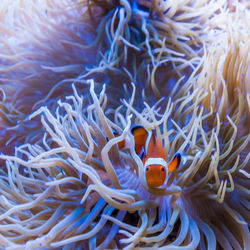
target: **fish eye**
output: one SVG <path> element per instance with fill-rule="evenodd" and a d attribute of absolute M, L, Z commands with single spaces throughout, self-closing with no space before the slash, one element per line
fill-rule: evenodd
<path fill-rule="evenodd" d="M 150 168 L 146 167 L 146 171 L 149 171 L 149 169 Z"/>
<path fill-rule="evenodd" d="M 165 167 L 162 167 L 161 170 L 163 173 L 165 171 Z"/>

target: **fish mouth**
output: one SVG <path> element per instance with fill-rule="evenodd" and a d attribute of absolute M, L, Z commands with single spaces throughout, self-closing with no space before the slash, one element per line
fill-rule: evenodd
<path fill-rule="evenodd" d="M 157 187 L 161 186 L 165 183 L 166 179 L 166 173 L 167 171 L 165 167 L 161 165 L 148 165 L 145 170 L 146 180 L 149 187 Z"/>

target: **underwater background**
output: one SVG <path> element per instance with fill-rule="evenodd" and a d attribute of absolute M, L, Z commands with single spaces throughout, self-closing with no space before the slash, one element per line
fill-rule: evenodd
<path fill-rule="evenodd" d="M 166 0 L 51 0 L 2 0 L 0 4 L 0 219 L 0 249 L 149 249 L 250 249 L 249 223 L 250 219 L 249 173 L 250 165 L 250 1 Z M 178 151 L 182 156 L 181 165 L 168 175 L 167 182 L 161 187 L 151 188 L 146 181 L 142 161 L 135 151 L 133 138 L 130 128 L 137 123 L 150 131 L 154 131 L 164 150 L 168 163 Z M 130 148 L 120 149 L 117 145 L 129 137 L 132 144 Z"/>

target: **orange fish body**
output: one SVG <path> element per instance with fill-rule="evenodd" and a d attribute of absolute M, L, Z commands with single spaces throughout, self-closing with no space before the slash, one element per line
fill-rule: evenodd
<path fill-rule="evenodd" d="M 133 134 L 135 143 L 135 150 L 136 154 L 140 156 L 145 169 L 145 175 L 147 183 L 149 187 L 158 187 L 163 185 L 169 172 L 171 172 L 176 169 L 180 162 L 181 157 L 178 152 L 171 161 L 167 165 L 167 163 L 163 148 L 160 142 L 155 135 L 155 131 L 149 132 L 144 127 L 140 126 L 136 126 L 131 129 L 131 133 Z M 123 147 L 126 143 L 122 142 L 118 144 L 119 148 Z"/>
<path fill-rule="evenodd" d="M 132 131 L 134 136 L 135 144 L 135 149 L 140 148 L 141 153 L 141 157 L 145 170 L 145 175 L 148 186 L 152 187 L 156 187 L 160 186 L 165 182 L 167 169 L 167 165 L 165 156 L 164 151 L 159 141 L 153 132 L 148 132 L 145 128 L 141 127 L 135 127 Z M 141 135 L 139 138 L 138 134 L 138 130 Z"/>

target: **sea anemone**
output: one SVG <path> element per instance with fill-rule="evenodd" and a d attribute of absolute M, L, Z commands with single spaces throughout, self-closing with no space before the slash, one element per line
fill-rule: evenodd
<path fill-rule="evenodd" d="M 8 48 L 6 54 L 0 54 L 1 64 L 7 66 L 1 68 L 2 101 L 1 105 L 2 153 L 7 140 L 13 141 L 7 154 L 1 154 L 0 185 L 0 245 L 8 249 L 79 248 L 83 249 L 124 248 L 203 249 L 250 249 L 249 220 L 249 134 L 250 110 L 249 75 L 249 10 L 244 9 L 244 3 L 232 4 L 222 0 L 218 6 L 214 1 L 197 3 L 186 1 L 184 5 L 161 1 L 157 2 L 143 1 L 91 1 L 74 3 L 65 0 L 60 7 L 54 1 L 43 5 L 43 15 L 38 14 L 32 25 L 37 26 L 26 34 L 36 34 L 28 49 L 22 46 L 28 44 L 20 34 L 20 23 L 30 19 L 24 6 L 19 12 L 11 12 L 8 6 L 8 16 L 22 15 L 16 22 L 17 33 L 12 32 L 1 49 Z M 169 175 L 166 185 L 154 189 L 147 185 L 142 161 L 135 151 L 133 138 L 130 129 L 133 124 L 139 124 L 150 130 L 154 130 L 163 147 L 167 160 L 171 159 L 177 151 L 182 155 L 181 165 Z M 91 27 L 86 34 L 94 34 L 93 27 L 98 27 L 98 35 L 90 46 L 82 36 L 82 26 Z M 82 56 L 92 54 L 98 47 L 102 55 L 90 62 Z M 118 144 L 128 137 L 132 144 L 130 149 L 119 149 Z M 46 20 L 52 33 L 40 34 L 42 25 L 41 20 Z M 58 36 L 53 49 L 48 48 L 52 38 Z M 60 18 L 50 17 L 53 12 L 61 13 Z M 30 66 L 30 72 L 25 71 L 23 62 Z M 37 10 L 36 5 L 31 5 L 34 17 Z M 50 72 L 48 80 L 43 72 Z M 42 88 L 44 80 L 49 88 Z M 1 31 L 8 33 L 2 24 Z M 18 83 L 25 87 L 21 92 Z M 114 138 L 114 132 L 119 132 L 119 136 Z M 21 57 L 21 66 L 16 62 Z M 32 97 L 33 90 L 38 91 Z M 162 68 L 165 62 L 170 62 Z"/>
<path fill-rule="evenodd" d="M 238 144 L 243 139 L 237 139 L 237 128 L 233 120 L 227 115 L 228 124 L 224 132 L 220 130 L 220 117 L 218 113 L 214 128 L 210 130 L 203 125 L 213 113 L 205 113 L 203 107 L 196 104 L 202 102 L 207 94 L 202 89 L 187 94 L 180 104 L 180 98 L 173 101 L 169 100 L 163 113 L 159 112 L 161 101 L 152 107 L 146 104 L 145 109 L 139 112 L 133 108 L 135 87 L 130 101 L 123 100 L 123 107 L 115 110 L 106 110 L 107 100 L 104 87 L 98 98 L 94 91 L 94 82 L 91 80 L 90 87 L 92 102 L 87 105 L 73 85 L 74 95 L 66 97 L 67 101 L 59 101 L 57 110 L 53 116 L 46 106 L 41 108 L 29 118 L 41 114 L 41 122 L 46 131 L 41 142 L 33 145 L 26 144 L 16 148 L 15 156 L 0 155 L 6 162 L 7 174 L 2 171 L 1 180 L 1 202 L 2 210 L 0 231 L 2 243 L 10 249 L 28 247 L 32 249 L 64 246 L 75 247 L 79 245 L 91 248 L 118 247 L 162 247 L 184 246 L 194 250 L 197 246 L 215 249 L 216 243 L 224 248 L 249 248 L 249 235 L 247 223 L 247 174 L 243 169 L 249 160 L 249 154 L 239 165 L 240 155 L 250 137 L 244 138 L 245 143 Z M 131 136 L 129 129 L 132 123 L 140 123 L 148 129 L 155 129 L 158 138 L 163 143 L 166 154 L 170 159 L 176 151 L 185 153 L 183 165 L 170 175 L 167 186 L 163 188 L 149 188 L 145 181 L 142 163 L 132 146 L 128 152 L 119 151 L 116 144 L 127 136 Z M 235 139 L 219 143 L 219 138 L 228 138 L 231 132 Z M 120 137 L 113 138 L 113 130 L 123 131 Z M 234 184 L 234 179 L 240 181 Z"/>
<path fill-rule="evenodd" d="M 55 108 L 56 99 L 60 96 L 64 96 L 71 93 L 71 89 L 70 84 L 77 78 L 84 68 L 96 63 L 95 53 L 97 48 L 94 46 L 88 47 L 89 43 L 94 39 L 94 24 L 88 21 L 83 18 L 83 13 L 86 12 L 86 8 L 76 8 L 75 4 L 71 1 L 51 1 L 47 2 L 43 1 L 26 1 L 18 0 L 10 2 L 8 0 L 1 3 L 0 17 L 1 21 L 0 28 L 0 61 L 1 65 L 0 72 L 0 82 L 3 95 L 3 99 L 1 103 L 1 121 L 0 126 L 2 131 L 1 136 L 1 140 L 2 144 L 11 145 L 10 150 L 16 145 L 29 141 L 35 142 L 40 135 L 36 121 L 28 122 L 27 117 L 44 103 L 51 109 Z M 6 148 L 2 147 L 1 151 L 6 152 Z"/>
<path fill-rule="evenodd" d="M 177 4 L 161 1 L 157 2 L 141 1 L 135 1 L 131 3 L 125 0 L 119 1 L 80 1 L 76 3 L 70 0 L 63 1 L 37 2 L 17 0 L 10 4 L 8 0 L 4 0 L 2 6 L 0 15 L 1 21 L 0 31 L 1 35 L 0 60 L 1 64 L 0 75 L 1 86 L 5 93 L 8 112 L 3 109 L 1 128 L 13 127 L 20 123 L 25 132 L 30 131 L 32 125 L 24 122 L 30 113 L 41 106 L 44 102 L 52 110 L 57 98 L 71 93 L 70 83 L 76 80 L 79 84 L 81 79 L 94 78 L 95 82 L 108 83 L 107 90 L 121 97 L 120 93 L 115 93 L 123 84 L 132 82 L 136 83 L 144 93 L 144 98 L 161 97 L 160 91 L 164 90 L 165 95 L 169 95 L 174 83 L 188 76 L 200 62 L 200 58 L 203 54 L 203 44 L 212 39 L 206 33 L 210 26 L 208 21 L 225 7 L 224 0 L 218 5 L 213 2 L 201 1 L 195 4 L 191 1 Z M 0 137 L 2 141 L 8 141 L 9 135 Z M 19 138 L 19 142 L 24 142 L 25 138 Z M 29 140 L 33 140 L 34 136 L 29 136 Z M 19 133 L 17 128 L 14 133 Z M 8 121 L 5 120 L 8 113 Z M 21 133 L 16 137 L 22 137 Z"/>

